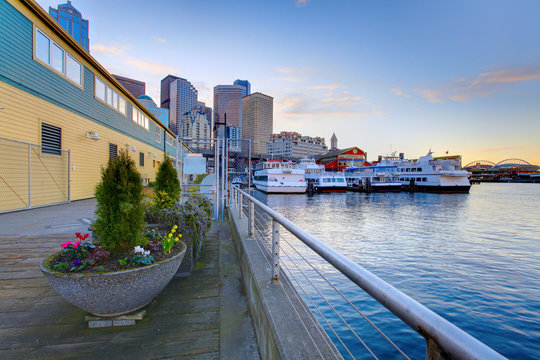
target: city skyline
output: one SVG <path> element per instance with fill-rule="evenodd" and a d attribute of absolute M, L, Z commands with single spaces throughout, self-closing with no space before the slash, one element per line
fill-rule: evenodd
<path fill-rule="evenodd" d="M 325 2 L 319 0 L 270 3 L 237 2 L 233 3 L 210 2 L 200 3 L 163 1 L 153 5 L 154 16 L 148 14 L 146 4 L 141 1 L 107 3 L 84 0 L 77 0 L 72 3 L 90 23 L 91 54 L 112 73 L 146 82 L 148 95 L 159 100 L 159 81 L 170 73 L 188 80 L 199 90 L 199 100 L 212 104 L 212 90 L 215 85 L 232 83 L 236 79 L 248 79 L 254 90 L 274 97 L 274 132 L 296 131 L 306 135 L 329 137 L 335 132 L 341 148 L 358 146 L 368 153 L 370 160 L 394 150 L 413 158 L 423 155 L 431 148 L 437 155 L 462 154 L 464 163 L 481 159 L 497 162 L 514 156 L 536 164 L 540 163 L 540 106 L 540 45 L 536 39 L 540 3 L 533 1 L 504 2 L 488 1 L 440 3 L 424 2 L 401 3 Z M 63 2 L 39 0 L 39 4 L 47 9 Z M 240 13 L 244 14 L 242 23 L 231 22 Z M 121 22 L 115 16 L 124 13 Z M 203 13 L 205 27 L 200 27 Z"/>

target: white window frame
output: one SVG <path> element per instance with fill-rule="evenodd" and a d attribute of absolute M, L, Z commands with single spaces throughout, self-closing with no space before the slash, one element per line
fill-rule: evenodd
<path fill-rule="evenodd" d="M 105 104 L 119 113 L 125 117 L 126 117 L 126 100 L 116 91 L 106 84 L 106 82 L 96 75 L 94 73 L 94 97 L 98 100 Z M 104 91 L 102 94 L 98 94 L 98 82 L 104 87 Z"/>
<path fill-rule="evenodd" d="M 73 55 L 69 53 L 61 46 L 55 42 L 43 31 L 36 26 L 34 26 L 33 41 L 33 56 L 34 60 L 47 67 L 81 89 L 83 89 L 84 67 Z M 48 40 L 49 47 L 48 52 L 48 59 L 43 59 L 38 57 L 37 40 L 39 34 Z M 70 66 L 79 66 L 79 82 L 68 76 L 68 56 L 71 61 Z M 53 50 L 56 46 L 61 52 L 61 70 L 53 63 Z"/>
<path fill-rule="evenodd" d="M 132 106 L 132 122 L 133 122 L 140 126 L 148 131 L 149 131 L 149 125 L 150 119 L 146 116 L 133 105 Z"/>

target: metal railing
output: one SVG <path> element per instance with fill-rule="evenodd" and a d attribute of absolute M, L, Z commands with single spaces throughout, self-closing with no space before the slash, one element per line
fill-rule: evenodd
<path fill-rule="evenodd" d="M 324 307 L 332 309 L 356 338 L 373 358 L 378 358 L 361 337 L 359 329 L 354 329 L 325 297 L 310 280 L 311 276 L 304 271 L 294 272 L 289 268 L 298 260 L 308 261 L 301 251 L 297 251 L 286 238 L 280 236 L 280 227 L 284 228 L 338 271 L 363 290 L 426 340 L 426 359 L 504 359 L 506 358 L 480 341 L 376 276 L 364 268 L 345 257 L 306 232 L 281 215 L 239 188 L 231 185 L 230 192 L 231 199 L 230 206 L 235 209 L 232 213 L 242 219 L 247 216 L 249 238 L 261 240 L 272 255 L 272 263 L 266 264 L 272 267 L 272 279 L 279 284 L 280 268 L 299 286 L 305 301 L 319 318 L 322 318 L 330 332 L 336 337 L 351 358 L 356 358 L 334 329 L 310 295 L 295 277 L 303 276 L 316 288 L 313 292 L 323 297 Z M 336 291 L 404 358 L 410 358 L 349 300 L 331 284 Z M 270 218 L 271 226 L 262 223 L 262 215 Z M 287 241 L 287 249 L 280 243 L 280 239 Z M 320 276 L 325 277 L 316 268 L 309 264 Z M 264 237 L 271 239 L 271 244 L 264 242 Z M 280 259 L 281 252 L 289 259 Z M 292 254 L 295 250 L 299 254 Z"/>

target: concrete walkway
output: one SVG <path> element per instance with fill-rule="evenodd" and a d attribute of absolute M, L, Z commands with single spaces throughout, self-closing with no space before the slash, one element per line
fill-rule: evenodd
<path fill-rule="evenodd" d="M 58 249 L 61 242 L 72 239 L 75 231 L 85 231 L 88 226 L 83 219 L 91 219 L 95 205 L 95 200 L 85 200 L 80 202 L 8 214 L 0 215 L 0 359 L 83 359 L 101 357 L 107 359 L 174 359 L 260 359 L 252 324 L 242 287 L 241 276 L 228 225 L 214 222 L 198 265 L 190 276 L 174 278 L 160 295 L 145 308 L 147 314 L 144 320 L 138 322 L 135 326 L 89 329 L 85 320 L 86 313 L 63 300 L 49 286 L 39 269 L 41 259 Z"/>

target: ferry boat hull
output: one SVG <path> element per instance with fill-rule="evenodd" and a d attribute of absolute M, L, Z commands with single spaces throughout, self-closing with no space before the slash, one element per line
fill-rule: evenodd
<path fill-rule="evenodd" d="M 306 191 L 307 186 L 287 186 L 283 185 L 277 186 L 270 186 L 254 182 L 255 188 L 266 193 L 305 193 Z"/>

